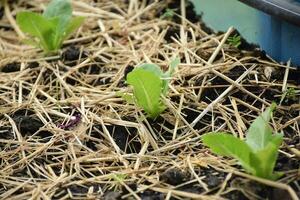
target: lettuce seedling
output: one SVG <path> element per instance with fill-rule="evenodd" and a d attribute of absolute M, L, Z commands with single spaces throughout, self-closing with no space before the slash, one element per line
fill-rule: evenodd
<path fill-rule="evenodd" d="M 173 74 L 174 70 L 181 61 L 177 58 L 172 60 L 169 66 L 169 70 L 167 72 L 163 72 L 160 67 L 155 64 L 143 64 L 135 68 L 132 72 L 128 73 L 127 78 L 127 83 L 133 86 L 133 95 L 134 101 L 139 106 L 143 108 L 150 118 L 155 118 L 160 115 L 160 113 L 164 111 L 165 107 L 161 100 L 161 95 L 166 95 L 168 91 L 168 86 L 170 78 Z M 128 95 L 122 95 L 128 102 Z"/>
<path fill-rule="evenodd" d="M 278 150 L 282 142 L 283 138 L 283 133 L 278 133 L 272 134 L 273 131 L 269 124 L 268 124 L 271 118 L 272 113 L 276 105 L 272 103 L 272 106 L 268 108 L 253 122 L 248 130 L 246 137 L 246 140 L 241 140 L 237 138 L 232 135 L 220 132 L 216 133 L 209 133 L 202 136 L 203 143 L 211 149 L 215 153 L 224 156 L 228 156 L 237 159 L 244 169 L 249 173 L 254 175 L 258 177 L 274 180 L 278 179 L 282 174 L 278 172 L 273 172 L 278 154 Z"/>
<path fill-rule="evenodd" d="M 25 33 L 32 37 L 24 42 L 36 46 L 43 49 L 46 53 L 55 52 L 59 50 L 62 45 L 63 41 L 69 37 L 82 23 L 84 19 L 83 17 L 72 17 L 72 9 L 71 4 L 69 0 L 52 0 L 43 13 L 44 14 L 40 14 L 26 11 L 17 13 L 16 20 L 17 24 L 24 33 Z"/>

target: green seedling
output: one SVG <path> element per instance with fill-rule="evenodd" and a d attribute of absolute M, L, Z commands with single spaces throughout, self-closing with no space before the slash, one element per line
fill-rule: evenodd
<path fill-rule="evenodd" d="M 241 45 L 241 36 L 240 36 L 236 34 L 234 36 L 228 37 L 227 41 L 228 41 L 229 44 L 237 48 Z"/>
<path fill-rule="evenodd" d="M 210 133 L 206 134 L 202 137 L 203 143 L 211 149 L 215 153 L 224 156 L 232 157 L 238 160 L 241 165 L 245 170 L 245 171 L 258 177 L 273 180 L 277 179 L 283 174 L 278 172 L 273 172 L 278 154 L 278 150 L 283 140 L 283 133 L 277 133 L 273 134 L 273 131 L 269 124 L 268 124 L 271 118 L 272 113 L 276 105 L 272 103 L 272 106 L 268 108 L 253 122 L 248 130 L 245 141 L 237 138 L 230 134 L 224 133 Z"/>
<path fill-rule="evenodd" d="M 71 5 L 70 0 L 52 0 L 45 10 L 42 14 L 26 11 L 17 13 L 16 20 L 18 25 L 22 31 L 30 36 L 30 39 L 24 41 L 27 43 L 36 46 L 43 49 L 47 53 L 56 52 L 60 49 L 62 45 L 64 40 L 68 38 L 83 22 L 84 18 L 82 17 L 72 17 L 72 9 Z"/>
<path fill-rule="evenodd" d="M 281 98 L 280 103 L 281 105 L 283 101 L 288 102 L 290 100 L 295 101 L 297 100 L 297 96 L 300 92 L 300 90 L 295 90 L 295 88 L 291 87 L 286 90 L 285 91 L 282 95 Z"/>
<path fill-rule="evenodd" d="M 161 16 L 162 19 L 172 19 L 174 17 L 176 9 L 171 9 L 167 8 L 166 10 Z"/>
<path fill-rule="evenodd" d="M 128 176 L 126 175 L 128 174 L 121 174 L 113 173 L 115 174 L 111 174 L 110 177 L 109 181 L 113 183 L 112 184 L 111 188 L 114 188 L 114 191 L 120 190 L 120 186 L 121 188 L 123 183 L 124 185 L 124 182 Z"/>
<path fill-rule="evenodd" d="M 112 179 L 117 182 L 124 182 L 127 177 L 127 174 L 112 174 Z"/>
<path fill-rule="evenodd" d="M 158 116 L 165 110 L 165 106 L 162 102 L 161 97 L 162 95 L 166 95 L 168 91 L 168 85 L 175 68 L 176 68 L 181 61 L 177 58 L 172 60 L 169 66 L 169 70 L 167 72 L 163 72 L 158 65 L 154 64 L 143 64 L 137 67 L 131 72 L 127 76 L 127 83 L 133 86 L 133 94 L 131 97 L 134 99 L 130 101 L 130 94 L 124 94 L 123 98 L 129 102 L 135 101 L 138 106 L 142 107 L 149 117 L 154 119 Z"/>

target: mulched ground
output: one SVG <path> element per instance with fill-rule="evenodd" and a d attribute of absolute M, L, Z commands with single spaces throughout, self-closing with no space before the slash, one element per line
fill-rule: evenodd
<path fill-rule="evenodd" d="M 192 3 L 183 1 L 91 0 L 73 1 L 74 15 L 87 16 L 84 25 L 65 43 L 60 55 L 45 55 L 38 49 L 27 46 L 20 42 L 20 34 L 17 29 L 14 18 L 17 12 L 23 10 L 41 11 L 48 1 L 40 0 L 9 1 L 0 7 L 0 171 L 0 199 L 103 199 L 107 200 L 128 199 L 158 200 L 165 199 L 296 199 L 300 196 L 299 165 L 300 150 L 299 137 L 299 94 L 300 70 L 294 69 L 290 63 L 281 64 L 274 61 L 256 47 L 242 40 L 242 45 L 237 49 L 227 42 L 228 37 L 235 35 L 236 31 L 230 29 L 225 33 L 214 33 L 201 22 L 199 16 L 194 15 Z M 200 135 L 212 131 L 227 131 L 243 139 L 251 122 L 272 102 L 276 102 L 278 106 L 271 125 L 275 130 L 284 132 L 284 142 L 280 149 L 276 170 L 284 172 L 284 176 L 276 182 L 256 178 L 245 173 L 235 160 L 215 155 L 201 144 Z M 181 62 L 170 85 L 170 91 L 164 100 L 167 110 L 155 120 L 148 119 L 142 109 L 123 100 L 119 94 L 130 89 L 125 82 L 126 75 L 137 65 L 146 62 L 153 62 L 166 69 L 173 56 L 180 56 Z M 169 16 L 165 15 L 167 8 L 174 10 L 174 15 Z"/>

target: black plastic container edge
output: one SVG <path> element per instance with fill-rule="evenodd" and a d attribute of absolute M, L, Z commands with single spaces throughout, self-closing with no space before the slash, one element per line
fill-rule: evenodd
<path fill-rule="evenodd" d="M 295 25 L 300 26 L 300 3 L 296 1 L 292 0 L 238 0 L 250 6 L 276 17 L 289 22 Z"/>

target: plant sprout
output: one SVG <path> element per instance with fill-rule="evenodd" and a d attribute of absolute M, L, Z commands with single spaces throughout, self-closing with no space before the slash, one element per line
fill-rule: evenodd
<path fill-rule="evenodd" d="M 249 173 L 259 177 L 273 180 L 277 179 L 283 174 L 278 172 L 273 172 L 278 154 L 278 150 L 282 142 L 283 138 L 283 133 L 278 133 L 272 134 L 273 130 L 268 123 L 270 121 L 272 113 L 275 108 L 275 104 L 271 104 L 273 105 L 260 115 L 251 125 L 246 136 L 246 140 L 241 140 L 230 134 L 218 132 L 205 134 L 202 138 L 204 144 L 210 148 L 214 153 L 224 156 L 228 156 L 237 159 L 243 168 Z"/>
<path fill-rule="evenodd" d="M 27 43 L 36 46 L 43 49 L 47 53 L 55 52 L 59 50 L 62 45 L 64 40 L 68 38 L 82 23 L 84 19 L 83 17 L 72 17 L 72 11 L 71 2 L 68 0 L 52 0 L 45 10 L 42 14 L 26 11 L 18 13 L 16 19 L 18 25 L 22 31 L 30 36 L 30 39 L 24 41 Z"/>
<path fill-rule="evenodd" d="M 229 44 L 237 48 L 241 45 L 241 36 L 236 34 L 234 36 L 228 37 L 228 39 L 227 40 Z"/>
<path fill-rule="evenodd" d="M 177 58 L 170 63 L 168 72 L 163 72 L 158 65 L 154 64 L 150 64 L 148 63 L 140 65 L 127 75 L 127 83 L 133 86 L 133 96 L 127 95 L 129 94 L 124 94 L 123 97 L 125 99 L 129 102 L 136 102 L 138 106 L 143 108 L 150 118 L 156 118 L 162 112 L 165 110 L 165 107 L 161 100 L 161 96 L 167 94 L 168 90 L 168 85 L 175 68 L 176 68 L 181 61 Z"/>

